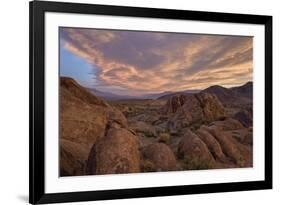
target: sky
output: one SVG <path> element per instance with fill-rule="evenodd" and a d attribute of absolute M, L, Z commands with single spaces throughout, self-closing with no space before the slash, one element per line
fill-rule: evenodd
<path fill-rule="evenodd" d="M 240 85 L 252 80 L 253 70 L 253 38 L 244 36 L 232 36 L 178 33 L 149 32 L 139 31 L 105 30 L 78 28 L 68 28 L 62 27 L 60 30 L 60 76 L 66 76 L 74 78 L 79 83 L 86 87 L 93 88 L 105 92 L 109 92 L 121 95 L 130 95 L 135 96 L 168 91 L 179 91 L 191 89 L 204 89 L 213 85 L 218 85 L 229 87 Z"/>

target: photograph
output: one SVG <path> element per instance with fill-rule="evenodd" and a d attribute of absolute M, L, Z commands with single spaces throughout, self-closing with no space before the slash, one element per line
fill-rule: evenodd
<path fill-rule="evenodd" d="M 253 36 L 211 34 L 205 33 L 191 33 L 131 30 L 102 29 L 78 27 L 58 27 L 59 67 L 59 177 L 75 176 L 142 173 L 248 168 L 253 168 Z"/>
<path fill-rule="evenodd" d="M 219 12 L 206 9 L 199 10 L 173 9 L 159 7 L 144 7 L 63 2 L 31 1 L 29 5 L 29 139 L 29 203 L 34 204 L 59 203 L 183 195 L 273 189 L 272 114 L 272 37 L 273 17 L 259 12 L 253 14 L 246 12 L 233 13 L 223 9 Z"/>
<path fill-rule="evenodd" d="M 1 111 L 0 136 L 4 140 L 1 144 L 1 190 L 0 205 L 42 204 L 89 205 L 209 205 L 276 204 L 281 198 L 280 158 L 281 154 L 281 88 L 281 11 L 277 1 L 252 1 L 239 0 L 233 1 L 211 0 L 186 1 L 182 0 L 169 1 L 117 0 L 20 0 L 16 1 L 5 1 L 0 14 L 3 20 L 1 36 Z"/>

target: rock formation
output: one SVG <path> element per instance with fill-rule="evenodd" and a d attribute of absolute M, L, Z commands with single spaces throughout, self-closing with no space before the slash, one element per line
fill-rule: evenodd
<path fill-rule="evenodd" d="M 164 171 L 209 169 L 245 167 L 251 167 L 253 163 L 253 135 L 252 88 L 252 83 L 233 88 L 224 88 L 220 86 L 213 86 L 198 93 L 172 93 L 160 99 L 132 99 L 113 101 L 107 101 L 94 95 L 70 78 L 61 77 L 60 83 L 60 176 L 68 176 L 113 174 Z"/>
<path fill-rule="evenodd" d="M 195 134 L 191 131 L 187 130 L 184 136 L 180 142 L 178 146 L 178 149 L 177 154 L 180 159 L 184 159 L 185 164 L 188 169 L 208 168 L 212 168 L 214 166 L 215 162 L 214 158 L 213 157 L 206 144 Z"/>
<path fill-rule="evenodd" d="M 175 113 L 179 108 L 183 106 L 186 101 L 187 97 L 187 95 L 181 94 L 182 95 L 177 95 L 173 97 L 172 97 L 168 100 L 164 109 L 164 112 L 167 113 Z"/>
<path fill-rule="evenodd" d="M 214 136 L 213 136 L 208 132 L 208 128 L 207 127 L 203 125 L 196 132 L 197 136 L 206 144 L 211 154 L 213 155 L 214 159 L 223 161 L 225 157 L 225 156 L 219 143 Z"/>
<path fill-rule="evenodd" d="M 155 170 L 156 171 L 172 171 L 176 170 L 176 159 L 173 152 L 172 151 L 166 144 L 160 143 L 154 143 L 149 145 L 143 149 L 143 156 L 144 160 L 149 161 L 152 163 Z"/>
<path fill-rule="evenodd" d="M 85 163 L 87 159 L 88 151 L 87 153 L 88 148 L 84 144 L 78 143 L 64 139 L 60 139 L 60 175 L 63 176 L 71 176 L 84 175 L 84 169 Z"/>
<path fill-rule="evenodd" d="M 245 127 L 251 127 L 253 123 L 252 111 L 244 110 L 242 110 L 238 112 L 234 115 L 234 118 L 241 122 Z"/>
<path fill-rule="evenodd" d="M 224 118 L 226 115 L 225 109 L 216 96 L 211 94 L 205 93 L 201 93 L 197 94 L 191 94 L 180 96 L 176 96 L 168 100 L 167 104 L 165 105 L 164 110 L 169 113 L 173 113 L 170 121 L 170 125 L 172 129 L 178 129 L 182 128 L 187 127 L 193 124 L 208 122 Z"/>
<path fill-rule="evenodd" d="M 91 147 L 96 141 L 98 139 L 104 136 L 107 124 L 110 122 L 115 122 L 120 124 L 124 127 L 127 127 L 127 120 L 121 112 L 111 106 L 103 100 L 98 98 L 90 93 L 71 78 L 62 77 L 60 80 L 60 136 L 61 142 L 60 146 L 61 150 L 60 154 L 61 170 L 62 175 L 67 172 L 76 173 L 75 175 L 83 175 L 83 168 L 85 164 L 83 160 L 87 159 Z M 63 166 L 69 166 L 66 162 L 72 162 L 72 169 Z M 77 158 L 73 156 L 79 156 L 76 161 L 72 159 Z M 65 171 L 67 170 L 73 170 L 71 171 Z"/>
<path fill-rule="evenodd" d="M 252 150 L 251 146 L 247 146 L 241 143 L 233 136 L 233 132 L 225 131 L 223 131 L 214 126 L 213 126 L 209 128 L 208 129 L 209 133 L 213 135 L 219 143 L 224 154 L 234 163 L 239 167 L 247 167 L 252 166 Z"/>
<path fill-rule="evenodd" d="M 110 174 L 129 173 L 133 173 L 140 172 L 140 158 L 139 149 L 136 137 L 132 133 L 127 130 L 123 128 L 115 129 L 117 128 L 110 128 L 107 132 L 106 136 L 102 138 L 99 138 L 92 148 L 88 158 L 87 167 L 86 173 L 90 175 L 93 174 Z"/>

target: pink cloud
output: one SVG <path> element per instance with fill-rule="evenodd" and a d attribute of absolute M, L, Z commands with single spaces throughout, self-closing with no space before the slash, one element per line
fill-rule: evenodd
<path fill-rule="evenodd" d="M 201 89 L 215 84 L 226 85 L 237 85 L 252 80 L 252 73 L 253 67 L 252 60 L 253 46 L 252 37 L 223 36 L 219 35 L 176 34 L 172 33 L 142 32 L 120 31 L 87 29 L 62 28 L 62 37 L 65 48 L 74 54 L 82 58 L 99 69 L 96 73 L 98 82 L 98 87 L 115 86 L 122 88 L 125 92 L 137 94 L 148 92 L 160 92 L 168 90 L 175 91 L 186 89 Z"/>

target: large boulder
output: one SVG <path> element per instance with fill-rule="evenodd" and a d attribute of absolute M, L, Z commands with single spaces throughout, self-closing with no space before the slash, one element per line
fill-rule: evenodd
<path fill-rule="evenodd" d="M 220 130 L 222 129 L 217 129 L 217 128 L 213 126 L 209 128 L 209 133 L 211 133 L 216 139 L 219 142 L 223 152 L 224 152 L 226 156 L 230 158 L 238 167 L 247 167 L 252 166 L 252 148 L 241 143 L 236 139 L 233 136 L 233 132 L 225 131 Z"/>
<path fill-rule="evenodd" d="M 169 121 L 169 125 L 171 129 L 179 129 L 185 127 L 187 127 L 191 125 L 204 123 L 222 119 L 225 118 L 226 114 L 224 107 L 215 95 L 207 93 L 199 93 L 195 94 L 192 94 L 176 96 L 168 100 L 164 110 L 168 112 L 166 113 L 170 115 L 172 110 L 172 116 Z M 173 108 L 173 101 L 179 102 Z"/>
<path fill-rule="evenodd" d="M 89 155 L 87 163 L 87 167 L 86 172 L 90 175 L 94 174 L 98 175 L 103 174 L 108 174 L 131 173 L 135 173 L 140 172 L 140 159 L 139 148 L 138 143 L 136 137 L 132 133 L 127 130 L 123 128 L 115 129 L 117 128 L 110 128 L 107 132 L 105 137 L 99 138 L 92 148 Z"/>
<path fill-rule="evenodd" d="M 63 173 L 72 173 L 72 175 L 83 175 L 81 168 L 80 158 L 74 159 L 79 155 L 75 154 L 80 152 L 79 157 L 87 159 L 92 146 L 100 138 L 104 136 L 108 125 L 117 124 L 121 127 L 127 127 L 127 121 L 123 114 L 115 108 L 110 106 L 103 100 L 93 95 L 71 78 L 61 77 L 60 81 L 60 138 L 61 142 L 60 147 L 62 151 L 60 157 L 61 162 L 60 165 L 61 170 L 64 170 Z M 72 169 L 64 162 L 69 161 L 69 156 L 73 156 L 72 165 Z M 75 144 L 76 146 L 71 146 L 68 144 Z M 65 142 L 68 142 L 66 147 Z"/>
<path fill-rule="evenodd" d="M 198 93 L 200 94 L 195 94 L 196 97 L 199 102 L 205 117 L 207 121 L 212 121 L 220 119 L 224 119 L 226 115 L 226 112 L 223 105 L 219 100 L 216 95 L 214 95 L 206 93 Z"/>
<path fill-rule="evenodd" d="M 208 126 L 211 127 L 216 127 L 214 128 L 219 129 L 225 131 L 235 130 L 239 129 L 243 129 L 244 127 L 238 120 L 231 118 L 226 118 L 225 120 L 215 121 L 209 124 Z"/>
<path fill-rule="evenodd" d="M 172 171 L 176 170 L 176 159 L 174 154 L 170 148 L 166 144 L 162 143 L 154 143 L 149 145 L 142 150 L 143 156 L 143 160 L 145 163 L 146 164 L 150 164 L 147 162 L 150 162 L 152 167 L 154 167 L 152 171 Z M 145 166 L 144 169 L 146 168 Z"/>
<path fill-rule="evenodd" d="M 107 123 L 116 123 L 120 125 L 120 127 L 127 128 L 128 128 L 128 123 L 126 118 L 121 111 L 114 107 L 108 107 L 108 109 L 106 111 Z"/>
<path fill-rule="evenodd" d="M 253 137 L 252 128 L 242 128 L 244 129 L 240 129 L 228 131 L 226 132 L 228 133 L 236 140 L 240 143 L 247 145 L 252 146 L 253 141 Z"/>
<path fill-rule="evenodd" d="M 79 144 L 68 140 L 62 139 L 60 139 L 60 176 L 67 176 L 84 175 L 84 171 L 88 153 L 87 150 L 87 146 L 83 144 Z"/>
<path fill-rule="evenodd" d="M 168 100 L 164 108 L 164 112 L 167 113 L 175 113 L 179 108 L 183 106 L 186 101 L 187 95 L 180 94 L 180 95 L 173 96 L 173 97 Z"/>
<path fill-rule="evenodd" d="M 91 104 L 74 97 L 71 92 L 67 90 L 63 87 L 61 87 L 61 91 L 60 93 L 61 97 L 60 112 L 60 137 L 65 139 L 79 143 L 89 144 L 90 145 L 94 143 L 96 139 L 104 135 L 104 131 L 107 123 L 107 116 L 106 112 L 107 108 L 103 106 Z"/>
<path fill-rule="evenodd" d="M 214 158 L 208 148 L 206 144 L 195 134 L 191 131 L 187 130 L 184 136 L 180 142 L 179 143 L 177 153 L 179 159 L 183 159 L 184 161 L 184 169 L 206 169 L 213 168 L 215 164 L 215 162 Z"/>
<path fill-rule="evenodd" d="M 196 132 L 197 136 L 206 144 L 209 150 L 215 159 L 218 160 L 223 161 L 225 157 L 225 156 L 219 143 L 214 136 L 209 133 L 207 127 L 203 125 Z"/>

